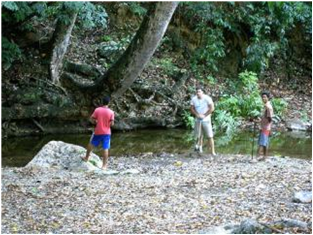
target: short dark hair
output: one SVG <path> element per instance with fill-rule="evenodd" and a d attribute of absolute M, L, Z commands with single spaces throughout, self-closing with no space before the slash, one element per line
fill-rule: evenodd
<path fill-rule="evenodd" d="M 266 95 L 268 99 L 271 99 L 271 95 L 269 91 L 263 91 L 261 94 L 261 96 Z"/>
<path fill-rule="evenodd" d="M 104 98 L 103 96 L 103 105 L 108 105 L 110 101 L 110 97 L 109 96 L 105 96 Z"/>
<path fill-rule="evenodd" d="M 201 86 L 197 86 L 196 89 L 196 91 L 199 90 L 203 91 L 203 88 Z"/>

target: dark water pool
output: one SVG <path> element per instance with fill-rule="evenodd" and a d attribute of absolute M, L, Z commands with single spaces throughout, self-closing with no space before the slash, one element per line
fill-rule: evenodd
<path fill-rule="evenodd" d="M 172 129 L 168 130 L 141 130 L 129 132 L 121 132 L 113 133 L 111 141 L 111 146 L 110 155 L 117 156 L 128 154 L 136 154 L 146 152 L 161 153 L 159 152 L 181 153 L 192 150 L 194 142 L 192 139 L 192 131 L 180 129 Z M 2 139 L 2 167 L 7 166 L 14 166 L 18 167 L 25 166 L 38 152 L 45 144 L 52 140 L 57 140 L 85 147 L 90 139 L 90 135 L 51 135 L 42 137 L 27 137 Z M 312 137 L 310 134 L 299 132 L 300 133 L 285 132 L 283 133 L 274 133 L 271 139 L 269 155 L 287 156 L 305 159 L 312 159 Z M 252 154 L 253 133 L 246 131 L 238 134 L 229 142 L 225 146 L 220 142 L 222 136 L 215 136 L 216 148 L 216 153 L 237 154 Z M 254 138 L 254 154 L 256 153 L 257 145 L 257 138 Z M 203 151 L 206 152 L 205 146 Z M 100 152 L 96 150 L 95 153 Z"/>

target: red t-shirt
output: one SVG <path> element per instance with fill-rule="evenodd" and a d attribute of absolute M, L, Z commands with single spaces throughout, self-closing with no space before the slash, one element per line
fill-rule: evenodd
<path fill-rule="evenodd" d="M 107 107 L 98 107 L 100 108 L 96 108 L 91 117 L 97 120 L 97 123 L 94 134 L 97 135 L 109 135 L 111 134 L 111 130 L 110 125 L 111 127 L 111 122 L 114 121 L 114 112 L 110 109 Z"/>

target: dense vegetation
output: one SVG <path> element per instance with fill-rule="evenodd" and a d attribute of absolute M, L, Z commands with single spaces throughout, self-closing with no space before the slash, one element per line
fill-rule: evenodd
<path fill-rule="evenodd" d="M 181 2 L 177 8 L 170 25 L 161 45 L 146 69 L 158 67 L 167 79 L 160 79 L 159 84 L 171 86 L 172 81 L 177 81 L 185 75 L 197 84 L 201 84 L 207 87 L 218 87 L 217 94 L 212 94 L 217 100 L 216 104 L 217 108 L 214 116 L 217 130 L 225 130 L 229 136 L 242 121 L 259 115 L 262 105 L 259 95 L 261 89 L 259 85 L 262 81 L 272 83 L 277 82 L 278 77 L 282 77 L 287 81 L 296 79 L 306 83 L 311 76 L 311 65 L 312 7 L 310 2 Z M 52 47 L 51 42 L 56 20 L 67 23 L 69 12 L 76 12 L 78 19 L 75 24 L 75 28 L 72 34 L 73 41 L 81 41 L 93 39 L 89 44 L 97 44 L 100 59 L 92 64 L 104 71 L 114 64 L 127 48 L 139 27 L 140 22 L 144 17 L 151 4 L 146 2 L 93 3 L 89 2 L 2 2 L 2 22 L 3 26 L 2 45 L 2 54 L 3 80 L 12 80 L 11 85 L 17 82 L 8 75 L 28 60 L 35 59 L 30 57 L 29 51 L 34 47 L 39 53 L 40 65 L 45 68 Z M 282 119 L 287 106 L 287 102 L 277 97 L 273 102 L 278 120 Z M 180 106 L 176 116 L 185 121 L 185 125 L 191 125 L 192 118 L 186 109 Z M 194 87 L 187 86 L 183 100 L 188 100 L 189 94 L 194 92 Z M 276 71 L 279 76 L 267 76 L 267 72 L 272 69 Z M 95 61 L 81 59 L 83 55 L 79 55 L 80 62 L 91 64 Z M 69 96 L 57 102 L 65 102 Z M 44 72 L 39 75 L 49 77 Z M 2 104 L 7 105 L 5 99 Z"/>

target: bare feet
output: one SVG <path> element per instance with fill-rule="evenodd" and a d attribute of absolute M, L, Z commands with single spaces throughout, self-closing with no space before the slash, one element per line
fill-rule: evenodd
<path fill-rule="evenodd" d="M 103 165 L 101 169 L 103 170 L 107 170 L 107 165 L 104 165 L 104 167 Z"/>
<path fill-rule="evenodd" d="M 256 159 L 259 161 L 265 161 L 267 159 L 264 157 L 260 157 Z"/>

